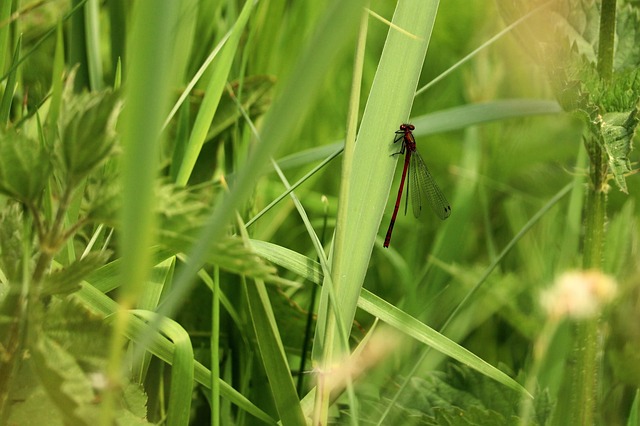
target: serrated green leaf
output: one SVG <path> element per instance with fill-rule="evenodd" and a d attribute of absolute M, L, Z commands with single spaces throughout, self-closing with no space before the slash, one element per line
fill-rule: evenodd
<path fill-rule="evenodd" d="M 45 280 L 42 291 L 43 296 L 58 294 L 67 294 L 80 289 L 80 283 L 88 275 L 96 270 L 105 263 L 108 257 L 108 253 L 89 253 L 88 255 L 59 270 L 52 272 Z"/>
<path fill-rule="evenodd" d="M 629 112 L 617 112 L 605 114 L 599 122 L 603 148 L 607 154 L 608 164 L 611 172 L 613 173 L 614 179 L 621 191 L 627 194 L 627 188 L 625 179 L 625 175 L 631 171 L 631 167 L 629 156 L 632 149 L 632 141 L 639 122 L 637 107 Z"/>
<path fill-rule="evenodd" d="M 267 264 L 255 253 L 244 245 L 241 239 L 236 237 L 227 237 L 212 245 L 205 256 L 205 261 L 214 264 L 227 271 L 250 277 L 259 278 L 269 282 L 278 281 L 276 274 L 276 269 L 272 266 Z M 161 231 L 159 235 L 162 247 L 173 252 L 173 254 L 186 253 L 193 247 L 197 240 L 197 230 L 192 230 L 189 235 L 181 234 L 177 234 L 173 232 Z"/>
<path fill-rule="evenodd" d="M 48 150 L 39 142 L 31 139 L 21 133 L 12 132 L 0 135 L 0 192 L 24 203 L 30 205 L 36 205 L 40 197 L 51 172 L 52 166 Z"/>
<path fill-rule="evenodd" d="M 146 404 L 147 406 L 147 397 L 143 389 L 139 385 L 130 382 L 129 384 L 124 387 L 123 400 L 129 410 L 124 413 L 129 413 L 136 417 L 139 422 L 141 418 L 146 417 L 147 411 Z M 149 424 L 146 422 L 136 424 Z"/>
<path fill-rule="evenodd" d="M 48 337 L 63 345 L 65 350 L 76 359 L 83 361 L 83 368 L 91 364 L 95 370 L 99 370 L 105 367 L 104 357 L 108 350 L 111 335 L 111 331 L 102 319 L 71 295 L 71 297 L 54 297 L 48 305 L 46 312 L 47 317 L 43 325 L 43 330 Z"/>
<path fill-rule="evenodd" d="M 21 231 L 23 216 L 22 210 L 17 203 L 6 205 L 0 213 L 0 268 L 10 283 L 21 283 L 22 264 L 23 238 Z"/>
<path fill-rule="evenodd" d="M 64 416 L 66 421 L 74 424 L 83 425 L 88 424 L 75 412 L 79 407 L 89 404 L 94 399 L 94 395 L 90 380 L 86 376 L 73 357 L 60 345 L 45 335 L 41 335 L 37 344 L 33 346 L 31 351 L 34 363 L 34 368 L 49 397 L 53 400 Z"/>
<path fill-rule="evenodd" d="M 118 179 L 116 167 L 111 167 L 109 163 L 99 171 L 101 172 L 89 176 L 86 180 L 81 208 L 85 213 L 87 220 L 97 223 L 115 226 L 121 204 L 121 192 L 118 183 Z"/>
<path fill-rule="evenodd" d="M 173 254 L 188 253 L 198 239 L 211 210 L 210 194 L 194 192 L 186 188 L 181 188 L 174 185 L 164 185 L 157 192 L 157 199 L 160 221 L 160 229 L 158 233 L 160 245 L 168 250 Z M 228 271 L 272 281 L 276 272 L 275 268 L 267 264 L 261 259 L 237 237 L 226 237 L 211 245 L 206 255 L 205 261 L 215 264 Z"/>
<path fill-rule="evenodd" d="M 115 125 L 121 108 L 121 104 L 116 94 L 111 91 L 88 93 L 81 95 L 72 95 L 69 86 L 65 92 L 65 107 L 60 116 L 61 159 L 66 172 L 68 181 L 74 184 L 87 175 L 105 160 L 113 152 L 116 139 Z M 69 81 L 68 86 L 72 85 L 74 81 Z"/>
<path fill-rule="evenodd" d="M 414 378 L 410 383 L 410 387 L 398 401 L 397 407 L 393 409 L 399 411 L 401 417 L 422 417 L 427 424 L 434 425 L 509 425 L 518 424 L 520 396 L 517 392 L 510 390 L 466 367 L 453 364 L 449 364 L 445 372 L 438 371 L 432 372 L 423 378 Z M 542 404 L 535 414 L 535 419 L 529 419 L 530 424 L 544 424 L 550 414 L 549 406 Z"/>
<path fill-rule="evenodd" d="M 640 65 L 640 11 L 637 6 L 624 2 L 617 10 L 616 28 L 617 44 L 614 59 L 614 67 L 616 70 L 632 68 L 638 68 Z"/>

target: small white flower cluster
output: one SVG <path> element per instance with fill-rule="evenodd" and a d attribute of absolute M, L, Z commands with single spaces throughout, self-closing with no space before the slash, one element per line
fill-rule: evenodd
<path fill-rule="evenodd" d="M 553 286 L 542 293 L 541 298 L 541 303 L 551 318 L 559 319 L 566 316 L 575 319 L 586 319 L 597 315 L 603 306 L 612 301 L 616 294 L 617 285 L 614 279 L 600 271 L 594 270 L 566 272 L 557 278 Z"/>

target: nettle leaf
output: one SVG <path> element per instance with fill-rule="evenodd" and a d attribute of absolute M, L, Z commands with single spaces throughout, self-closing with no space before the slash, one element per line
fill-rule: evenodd
<path fill-rule="evenodd" d="M 276 268 L 266 263 L 250 248 L 246 246 L 241 238 L 238 237 L 228 236 L 213 244 L 211 248 L 207 252 L 205 258 L 207 262 L 217 265 L 221 268 L 226 271 L 264 280 L 268 282 L 275 282 L 284 283 L 276 275 L 277 271 Z M 201 229 L 192 229 L 188 235 L 181 233 L 176 233 L 166 230 L 161 230 L 159 234 L 159 242 L 162 247 L 176 254 L 184 253 L 188 254 L 193 248 L 198 240 L 198 234 Z"/>
<path fill-rule="evenodd" d="M 627 193 L 627 188 L 625 179 L 625 175 L 631 171 L 631 167 L 629 156 L 632 149 L 632 141 L 639 122 L 638 113 L 638 107 L 629 112 L 618 112 L 605 114 L 599 122 L 600 131 L 602 139 L 601 142 L 607 156 L 609 168 L 613 175 L 615 181 L 622 192 Z"/>
<path fill-rule="evenodd" d="M 52 170 L 50 151 L 38 141 L 29 138 L 23 134 L 12 131 L 5 134 L 0 135 L 0 192 L 19 201 L 29 205 L 37 205 Z"/>
<path fill-rule="evenodd" d="M 46 277 L 42 291 L 42 296 L 48 296 L 56 294 L 66 294 L 71 293 L 80 289 L 80 284 L 83 279 L 103 265 L 108 258 L 109 253 L 90 253 L 86 256 L 61 269 L 55 271 Z"/>
<path fill-rule="evenodd" d="M 24 249 L 22 230 L 23 228 L 23 212 L 21 206 L 17 203 L 12 203 L 5 206 L 0 213 L 0 268 L 8 280 L 10 284 L 17 286 L 21 285 L 23 268 L 22 269 L 23 257 L 22 253 Z"/>
<path fill-rule="evenodd" d="M 117 135 L 115 127 L 121 107 L 118 95 L 111 91 L 86 93 L 81 95 L 70 95 L 67 90 L 65 94 L 66 102 L 66 108 L 62 111 L 60 119 L 60 143 L 62 164 L 67 174 L 67 178 L 70 183 L 75 184 L 104 162 L 114 150 Z"/>
<path fill-rule="evenodd" d="M 46 391 L 48 397 L 65 417 L 65 424 L 92 425 L 98 422 L 102 411 L 101 402 L 101 395 L 108 383 L 105 375 L 112 328 L 103 321 L 103 316 L 95 314 L 73 296 L 63 297 L 53 297 L 45 309 L 46 319 L 43 324 L 43 332 L 38 334 L 36 343 L 32 347 L 32 356 L 30 360 L 42 386 Z M 146 424 L 146 396 L 138 385 L 125 382 L 118 393 L 119 400 L 114 414 L 120 424 Z"/>
<path fill-rule="evenodd" d="M 77 360 L 82 362 L 83 369 L 90 371 L 105 369 L 111 334 L 110 327 L 104 323 L 102 316 L 97 315 L 83 303 L 76 299 L 75 295 L 63 297 L 53 297 L 46 308 L 46 320 L 43 324 L 44 331 L 47 336 L 63 346 L 66 351 Z"/>
<path fill-rule="evenodd" d="M 81 210 L 88 220 L 95 223 L 105 223 L 115 227 L 120 206 L 120 197 L 122 192 L 119 183 L 117 168 L 117 158 L 112 158 L 97 172 L 92 174 L 86 179 L 81 207 Z"/>
<path fill-rule="evenodd" d="M 637 68 L 640 64 L 640 11 L 637 7 L 625 2 L 617 10 L 617 23 L 616 28 L 617 44 L 614 59 L 614 69 L 620 69 Z"/>
<path fill-rule="evenodd" d="M 63 414 L 67 422 L 80 425 L 89 424 L 75 412 L 81 406 L 91 404 L 94 398 L 94 394 L 91 382 L 80 367 L 75 359 L 58 343 L 45 335 L 41 335 L 36 345 L 33 345 L 31 350 L 34 368 L 49 397 L 53 401 Z"/>
<path fill-rule="evenodd" d="M 449 364 L 445 372 L 434 371 L 424 377 L 416 377 L 411 380 L 408 390 L 399 399 L 396 408 L 402 417 L 423 419 L 424 424 L 435 425 L 510 425 L 520 423 L 518 418 L 521 399 L 521 395 L 514 391 L 505 387 L 467 367 L 453 364 Z M 545 392 L 538 393 L 538 395 L 529 424 L 546 424 L 550 416 L 552 407 Z"/>
<path fill-rule="evenodd" d="M 213 203 L 210 199 L 212 194 L 171 185 L 163 185 L 156 193 L 160 223 L 158 234 L 160 246 L 176 254 L 188 253 L 193 249 L 211 213 Z M 263 279 L 267 281 L 274 281 L 276 270 L 273 266 L 266 264 L 250 247 L 246 247 L 243 241 L 238 237 L 226 237 L 212 245 L 206 256 L 207 262 L 213 263 L 228 271 Z"/>

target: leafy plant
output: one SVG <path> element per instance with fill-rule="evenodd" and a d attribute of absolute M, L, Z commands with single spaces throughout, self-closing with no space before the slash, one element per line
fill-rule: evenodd
<path fill-rule="evenodd" d="M 637 325 L 637 187 L 633 146 L 639 121 L 638 10 L 634 2 L 536 1 L 483 2 L 399 0 L 396 5 L 381 1 L 290 2 L 186 0 L 179 2 L 74 0 L 69 4 L 53 0 L 26 5 L 12 0 L 0 3 L 0 423 L 23 424 L 364 424 L 630 424 L 638 418 Z M 413 123 L 417 145 L 453 206 L 448 221 L 397 219 L 392 247 L 383 250 L 378 228 L 386 229 L 385 212 L 396 166 L 394 133 L 405 122 Z"/>

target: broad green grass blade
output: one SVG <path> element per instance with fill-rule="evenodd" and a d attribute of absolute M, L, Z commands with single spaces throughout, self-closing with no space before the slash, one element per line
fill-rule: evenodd
<path fill-rule="evenodd" d="M 173 320 L 169 318 L 160 318 L 160 331 L 168 337 L 173 342 L 173 358 L 171 368 L 170 396 L 167 411 L 167 416 L 166 425 L 171 426 L 189 425 L 194 375 L 194 353 L 189 335 L 183 327 Z M 151 311 L 137 309 L 130 313 L 141 318 L 146 321 L 154 319 L 157 315 Z"/>
<path fill-rule="evenodd" d="M 175 257 L 171 257 L 155 265 L 153 268 L 148 281 L 143 290 L 136 307 L 141 310 L 154 311 L 160 302 L 160 297 L 166 285 L 171 282 L 175 265 Z M 143 383 L 145 379 L 151 358 L 146 353 L 141 362 L 137 362 L 133 364 L 131 376 L 139 383 Z"/>
<path fill-rule="evenodd" d="M 344 222 L 337 223 L 332 272 L 342 323 L 337 325 L 348 333 L 355 313 L 360 292 L 369 263 L 371 253 L 390 188 L 395 162 L 391 157 L 394 133 L 400 124 L 408 119 L 413 99 L 424 61 L 438 6 L 438 1 L 402 0 L 398 3 L 392 23 L 416 37 L 390 28 L 363 116 L 353 155 L 353 164 L 343 164 L 343 168 L 351 168 L 346 174 L 351 176 L 348 190 L 342 191 L 338 209 L 346 209 L 347 215 L 338 213 L 338 217 L 345 217 Z M 318 333 L 314 342 L 314 358 L 317 362 L 330 364 L 338 346 L 334 346 L 336 335 L 332 314 L 324 309 L 319 311 L 318 325 L 326 325 L 326 334 Z M 324 285 L 322 295 L 321 306 L 327 307 L 328 289 Z M 342 194 L 349 195 L 345 199 Z"/>
<path fill-rule="evenodd" d="M 62 100 L 63 87 L 64 59 L 64 49 L 63 30 L 62 23 L 59 22 L 56 28 L 56 47 L 53 62 L 52 83 L 49 113 L 47 117 L 47 124 L 48 133 L 46 136 L 47 141 L 53 141 L 57 131 L 57 126 Z"/>
<path fill-rule="evenodd" d="M 122 114 L 121 131 L 123 152 L 122 159 L 122 205 L 120 213 L 121 229 L 119 236 L 119 247 L 122 257 L 120 301 L 124 309 L 133 308 L 144 287 L 151 266 L 152 248 L 155 233 L 154 198 L 160 153 L 160 130 L 168 105 L 170 86 L 169 71 L 172 59 L 173 33 L 177 26 L 177 2 L 156 2 L 152 0 L 142 0 L 135 3 L 132 31 L 128 48 L 128 71 L 125 83 L 125 108 Z M 115 316 L 107 373 L 111 381 L 118 382 L 121 373 L 123 338 L 128 318 L 123 311 Z M 115 394 L 109 389 L 105 394 L 102 423 L 110 423 L 113 412 L 111 408 L 115 402 Z"/>
<path fill-rule="evenodd" d="M 524 387 L 504 373 L 486 362 L 461 346 L 450 340 L 445 336 L 427 326 L 418 320 L 373 294 L 363 289 L 358 306 L 386 323 L 407 334 L 419 341 L 449 356 L 512 389 L 530 396 Z"/>
<path fill-rule="evenodd" d="M 92 90 L 102 90 L 104 75 L 103 77 L 102 59 L 100 54 L 101 50 L 100 47 L 101 41 L 100 37 L 99 8 L 98 0 L 87 0 L 84 10 L 85 31 L 86 41 L 87 62 L 90 85 Z"/>
<path fill-rule="evenodd" d="M 301 408 L 284 349 L 280 337 L 264 282 L 255 279 L 255 283 L 245 283 L 246 298 L 249 308 L 252 322 L 260 351 L 260 357 L 263 363 L 277 410 L 283 425 L 302 425 L 306 424 Z"/>
<path fill-rule="evenodd" d="M 287 355 L 282 342 L 270 300 L 263 280 L 255 279 L 253 283 L 248 283 L 244 280 L 244 292 L 251 318 L 252 323 L 265 372 L 269 380 L 269 384 L 281 422 L 285 425 L 306 425 L 305 420 L 287 359 Z M 239 217 L 239 224 L 244 242 L 249 243 L 248 234 Z"/>
<path fill-rule="evenodd" d="M 9 116 L 17 79 L 17 65 L 19 61 L 22 43 L 22 36 L 19 36 L 14 51 L 12 62 L 12 67 L 13 71 L 9 73 L 5 89 L 0 104 L 0 126 L 5 127 L 8 125 Z"/>
<path fill-rule="evenodd" d="M 440 111 L 413 118 L 412 122 L 416 128 L 413 135 L 420 136 L 460 129 L 475 125 L 512 118 L 551 114 L 558 114 L 563 112 L 560 106 L 556 101 L 548 100 L 522 99 L 507 99 L 482 103 L 470 104 Z"/>
<path fill-rule="evenodd" d="M 122 118 L 122 143 L 123 147 L 122 170 L 122 182 L 123 202 L 121 215 L 122 225 L 121 239 L 122 261 L 122 276 L 123 282 L 132 284 L 122 287 L 125 295 L 130 294 L 135 298 L 142 289 L 140 285 L 144 283 L 151 261 L 150 247 L 153 240 L 154 216 L 154 197 L 160 145 L 160 128 L 168 103 L 168 97 L 170 92 L 168 71 L 171 61 L 172 31 L 167 31 L 177 27 L 176 17 L 177 3 L 158 3 L 148 0 L 136 3 L 134 28 L 130 38 L 128 79 L 126 83 L 126 100 Z"/>
<path fill-rule="evenodd" d="M 80 289 L 75 295 L 81 302 L 93 311 L 104 316 L 112 315 L 120 309 L 119 305 L 113 300 L 87 282 L 83 282 Z M 221 395 L 235 405 L 268 424 L 277 424 L 272 418 L 224 381 L 219 380 Z M 135 343 L 145 343 L 147 350 L 169 364 L 173 363 L 173 344 L 156 330 L 151 338 L 147 338 L 144 342 Z M 124 334 L 133 340 L 150 333 L 150 325 L 137 318 L 132 318 Z M 195 366 L 195 380 L 207 388 L 211 386 L 211 372 L 196 361 Z"/>
<path fill-rule="evenodd" d="M 322 283 L 322 271 L 319 263 L 312 259 L 299 253 L 282 246 L 263 241 L 255 240 L 250 241 L 252 247 L 258 255 L 271 262 L 284 267 L 302 278 L 318 285 Z"/>
<path fill-rule="evenodd" d="M 177 185 L 186 185 L 198 157 L 217 108 L 231 68 L 240 41 L 254 5 L 254 1 L 246 1 L 242 11 L 236 22 L 229 38 L 217 58 L 213 63 L 213 70 L 201 105 L 194 124 L 191 133 L 176 179 Z"/>
<path fill-rule="evenodd" d="M 0 52 L 7 52 L 9 37 L 11 26 L 9 23 L 12 8 L 13 0 L 3 0 L 0 4 Z M 4 54 L 0 56 L 0 75 L 4 74 L 5 66 L 5 62 L 7 58 Z"/>
<path fill-rule="evenodd" d="M 515 390 L 526 393 L 524 388 L 501 371 L 487 363 L 466 349 L 421 322 L 403 311 L 383 300 L 366 289 L 362 289 L 358 303 L 358 307 L 372 315 L 434 349 L 457 360 Z M 252 245 L 258 254 L 269 253 L 273 262 L 294 272 L 299 273 L 314 282 L 319 283 L 319 277 L 321 270 L 318 263 L 300 254 L 284 248 L 260 242 L 252 241 Z"/>

